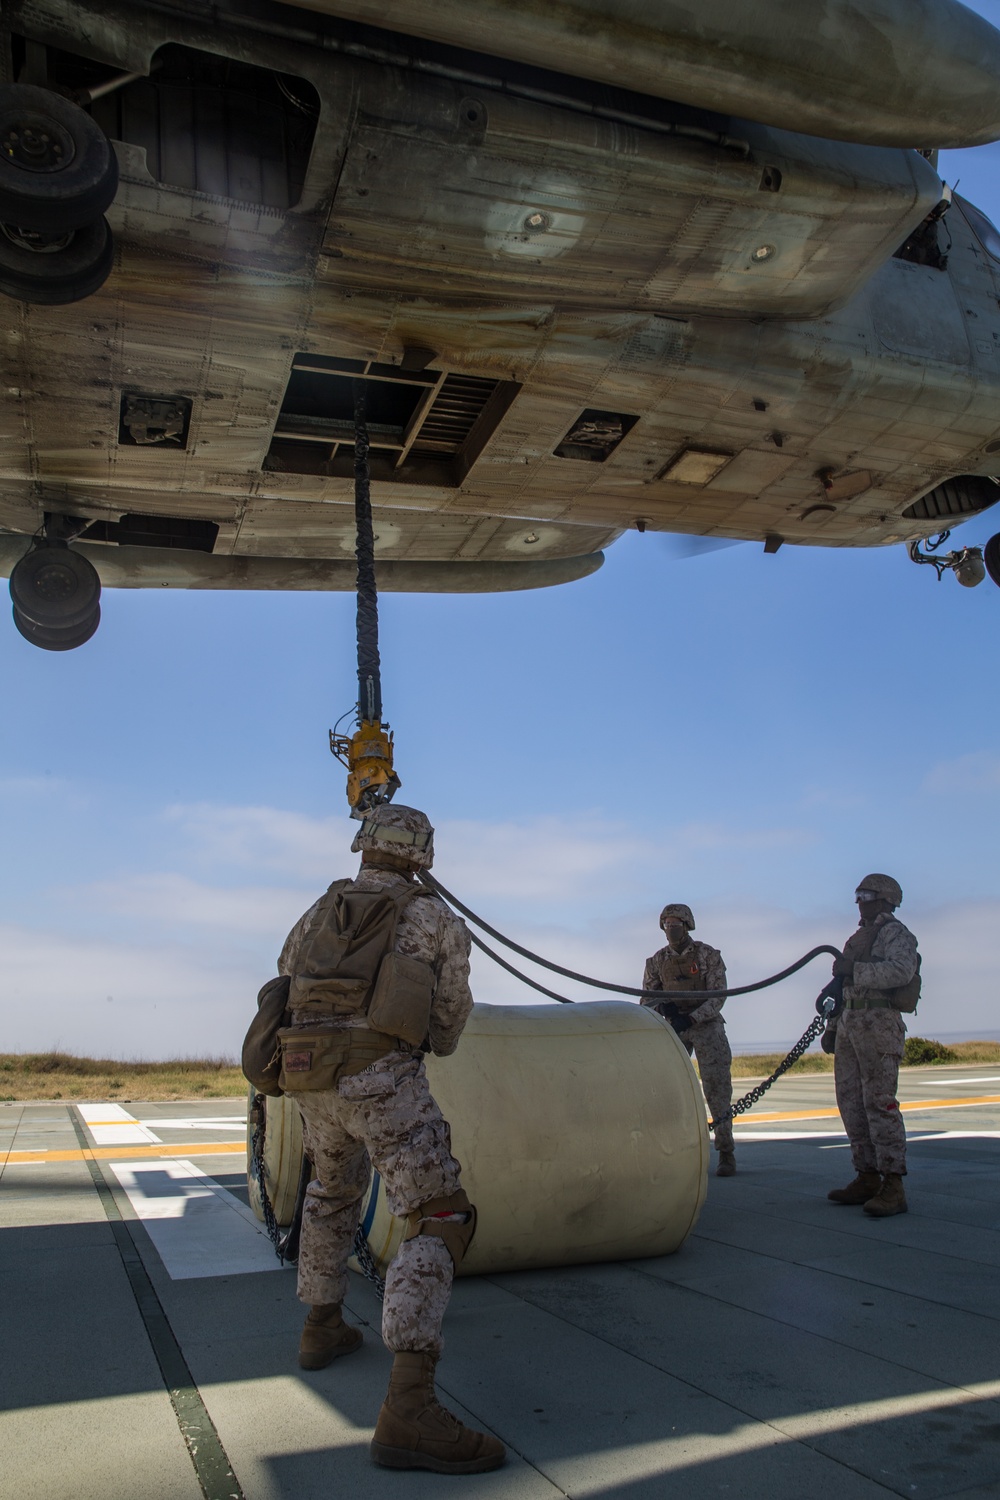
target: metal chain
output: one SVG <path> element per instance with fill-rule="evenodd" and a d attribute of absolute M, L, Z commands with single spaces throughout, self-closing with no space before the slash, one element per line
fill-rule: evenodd
<path fill-rule="evenodd" d="M 266 1186 L 264 1154 L 266 1134 L 266 1097 L 257 1092 L 252 1107 L 253 1128 L 251 1138 L 251 1170 L 259 1189 L 265 1229 L 281 1260 L 281 1230 L 276 1220 Z"/>
<path fill-rule="evenodd" d="M 252 1106 L 254 1122 L 251 1137 L 251 1170 L 259 1189 L 265 1229 L 281 1262 L 292 1259 L 283 1253 L 287 1240 L 276 1220 L 266 1185 L 264 1154 L 266 1135 L 266 1105 L 264 1096 L 258 1093 Z M 366 1235 L 359 1224 L 354 1241 L 353 1252 L 366 1279 L 372 1282 L 380 1301 L 384 1299 L 385 1283 L 378 1271 L 377 1264 Z"/>
<path fill-rule="evenodd" d="M 805 1033 L 796 1043 L 774 1072 L 765 1080 L 757 1085 L 738 1101 L 718 1120 L 709 1121 L 709 1130 L 714 1131 L 721 1124 L 749 1110 L 768 1090 L 771 1086 L 799 1060 L 813 1042 L 824 1030 L 827 1023 L 825 1014 L 814 1019 Z"/>
<path fill-rule="evenodd" d="M 383 1301 L 385 1294 L 385 1281 L 379 1274 L 376 1261 L 363 1228 L 359 1225 L 355 1235 L 353 1251 L 363 1274 L 374 1286 L 379 1301 Z"/>

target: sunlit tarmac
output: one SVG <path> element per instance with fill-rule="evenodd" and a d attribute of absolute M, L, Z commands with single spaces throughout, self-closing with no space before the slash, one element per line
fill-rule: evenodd
<path fill-rule="evenodd" d="M 738 1177 L 712 1181 L 696 1233 L 670 1258 L 459 1280 L 449 1313 L 439 1387 L 467 1420 L 497 1432 L 510 1447 L 508 1466 L 492 1475 L 450 1480 L 372 1468 L 366 1450 L 390 1364 L 377 1334 L 378 1304 L 369 1284 L 352 1277 L 347 1316 L 366 1330 L 362 1352 L 319 1373 L 300 1372 L 294 1360 L 301 1315 L 291 1271 L 279 1267 L 247 1206 L 243 1171 L 244 1123 L 239 1101 L 69 1106 L 62 1102 L 0 1105 L 0 1337 L 5 1351 L 0 1446 L 11 1495 L 59 1500 L 195 1500 L 203 1494 L 157 1361 L 169 1339 L 190 1374 L 189 1400 L 210 1416 L 219 1455 L 211 1499 L 241 1492 L 249 1500 L 327 1500 L 340 1494 L 509 1497 L 518 1500 L 595 1496 L 691 1500 L 737 1493 L 755 1500 L 905 1496 L 994 1500 L 1000 1485 L 1000 1177 L 1000 1068 L 907 1069 L 899 1086 L 910 1141 L 909 1214 L 881 1222 L 826 1202 L 826 1191 L 853 1175 L 828 1075 L 783 1079 L 737 1129 Z M 224 1479 L 227 1459 L 239 1488 Z"/>

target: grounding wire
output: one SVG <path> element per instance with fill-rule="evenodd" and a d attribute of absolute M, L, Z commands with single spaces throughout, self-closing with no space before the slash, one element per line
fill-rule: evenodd
<path fill-rule="evenodd" d="M 664 992 L 626 986 L 584 975 L 549 961 L 509 939 L 487 923 L 451 893 L 428 870 L 420 870 L 417 878 L 495 940 L 524 958 L 566 978 L 598 988 L 643 999 L 663 1000 Z M 732 988 L 695 991 L 669 991 L 670 1000 L 737 996 L 758 991 L 784 981 L 823 953 L 839 959 L 843 951 L 830 945 L 819 945 L 781 972 L 752 984 Z M 500 962 L 498 955 L 489 954 Z M 559 1001 L 563 997 L 552 995 Z"/>

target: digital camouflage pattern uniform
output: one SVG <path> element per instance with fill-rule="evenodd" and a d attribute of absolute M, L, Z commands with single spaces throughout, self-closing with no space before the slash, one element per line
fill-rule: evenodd
<path fill-rule="evenodd" d="M 347 1267 L 373 1162 L 381 1176 L 389 1209 L 402 1218 L 430 1200 L 458 1192 L 461 1167 L 451 1153 L 449 1128 L 431 1094 L 421 1052 L 401 1049 L 385 1055 L 363 1072 L 340 1078 L 336 1090 L 288 1092 L 302 1114 L 305 1148 L 317 1174 L 306 1191 L 298 1265 L 298 1298 L 310 1305 L 341 1303 L 347 1291 Z M 429 964 L 436 975 L 429 1030 L 430 1049 L 437 1055 L 453 1054 L 474 1003 L 468 983 L 470 940 L 465 924 L 429 891 L 408 902 L 398 923 L 394 949 Z M 387 1273 L 382 1332 L 389 1350 L 441 1353 L 441 1326 L 454 1275 L 454 1263 L 444 1240 L 421 1234 L 403 1242 Z M 285 942 L 278 964 L 280 974 L 295 974 L 298 954 L 323 915 L 323 897 L 299 920 Z M 354 884 L 359 891 L 384 891 L 396 896 L 413 883 L 412 875 L 364 864 Z M 366 1025 L 365 1015 L 330 1019 L 330 1029 Z M 292 1009 L 291 1025 L 306 1024 L 315 1029 L 315 1020 Z"/>
<path fill-rule="evenodd" d="M 899 1064 L 902 1059 L 906 1028 L 900 1011 L 886 1004 L 886 992 L 908 983 L 917 972 L 917 942 L 913 934 L 893 914 L 882 912 L 871 925 L 878 929 L 868 960 L 855 962 L 853 982 L 844 984 L 845 1009 L 837 1019 L 835 1061 L 836 1098 L 850 1142 L 854 1167 L 860 1173 L 906 1174 L 905 1131 L 896 1096 Z M 844 948 L 845 957 L 851 958 L 852 944 L 868 946 L 867 928 L 861 927 Z"/>
<path fill-rule="evenodd" d="M 726 1001 L 723 995 L 700 1002 L 696 999 L 677 1001 L 678 1008 L 689 1016 L 693 1024 L 678 1036 L 690 1055 L 692 1051 L 697 1059 L 704 1093 L 713 1119 L 718 1119 L 729 1109 L 732 1100 L 731 1053 L 721 1012 Z M 726 989 L 726 969 L 720 951 L 692 938 L 679 953 L 667 944 L 646 961 L 642 988 L 659 992 Z M 732 1152 L 734 1148 L 732 1120 L 725 1120 L 715 1131 L 715 1145 L 718 1152 Z M 656 1001 L 642 1001 L 648 1005 L 656 1005 Z"/>

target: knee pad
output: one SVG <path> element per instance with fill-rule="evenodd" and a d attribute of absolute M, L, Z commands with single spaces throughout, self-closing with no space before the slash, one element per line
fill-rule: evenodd
<path fill-rule="evenodd" d="M 420 1235 L 432 1236 L 443 1240 L 457 1269 L 468 1250 L 476 1229 L 477 1213 L 464 1190 L 460 1189 L 453 1194 L 429 1200 L 407 1215 L 404 1243 Z M 465 1222 L 434 1217 L 441 1214 L 466 1214 Z"/>

